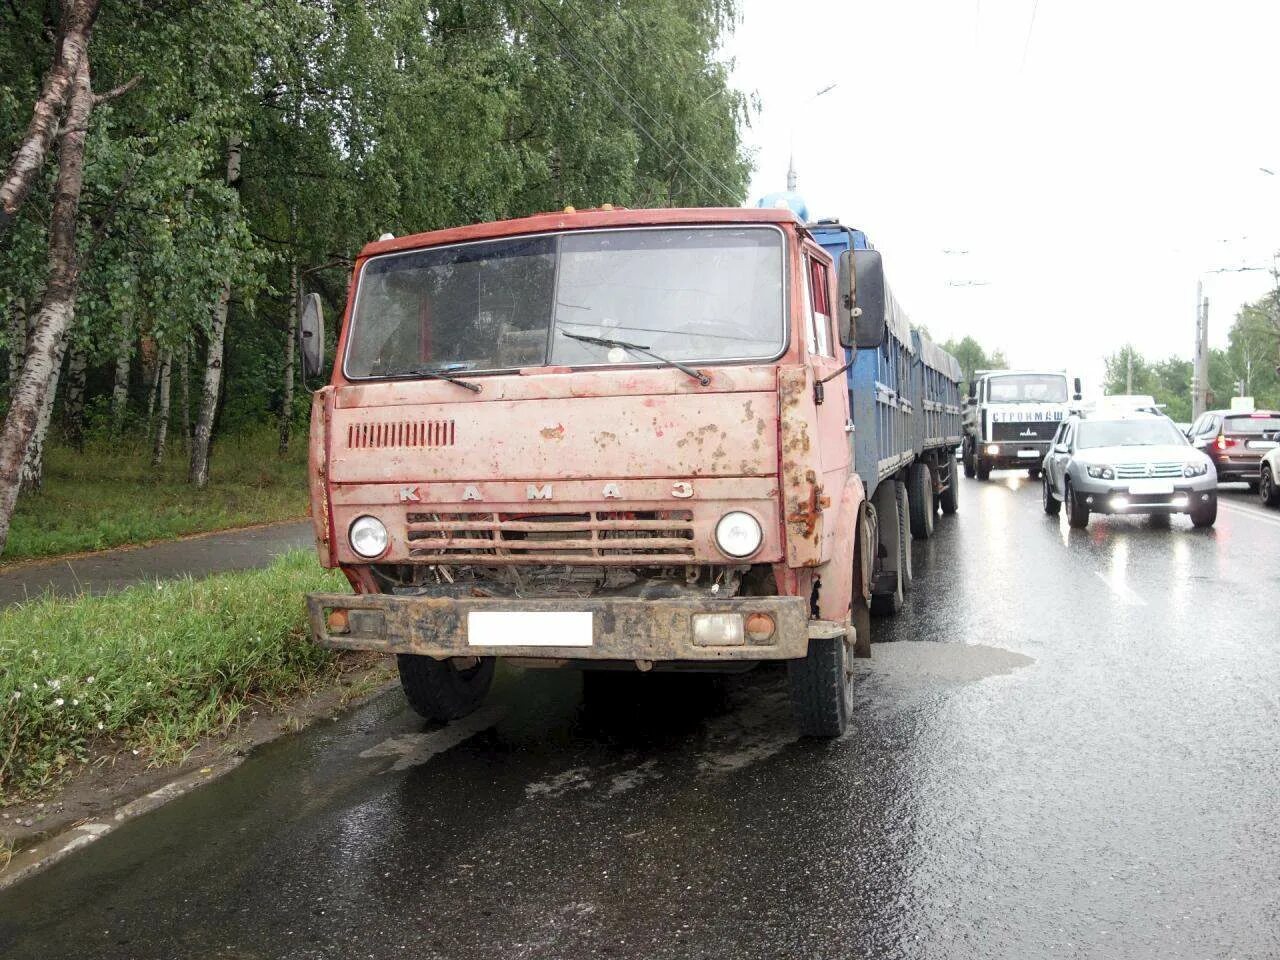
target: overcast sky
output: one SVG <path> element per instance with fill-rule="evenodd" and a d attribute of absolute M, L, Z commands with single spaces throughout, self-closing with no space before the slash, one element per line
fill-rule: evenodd
<path fill-rule="evenodd" d="M 792 124 L 799 185 L 814 217 L 834 216 L 865 229 L 884 256 L 891 283 L 908 314 L 940 339 L 970 333 L 987 347 L 1002 347 L 1013 365 L 1062 365 L 1098 383 L 1102 357 L 1129 341 L 1150 357 L 1193 353 L 1196 279 L 1213 268 L 1270 264 L 1280 237 L 1280 2 L 1162 0 L 742 0 L 743 21 L 727 47 L 739 89 L 759 95 L 762 111 L 745 136 L 758 153 L 751 198 L 784 187 Z M 1225 345 L 1226 330 L 1239 305 L 1269 290 L 1268 273 L 1204 274 L 1214 345 Z M 837 88 L 815 100 L 811 94 L 834 81 Z"/>

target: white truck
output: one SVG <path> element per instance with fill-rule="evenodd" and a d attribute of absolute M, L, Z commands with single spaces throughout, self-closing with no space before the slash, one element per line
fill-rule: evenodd
<path fill-rule="evenodd" d="M 992 469 L 1025 469 L 1032 478 L 1039 476 L 1042 462 L 1059 423 L 1074 410 L 1081 400 L 1081 381 L 1076 377 L 1070 391 L 1066 372 L 1059 370 L 978 370 L 970 380 L 964 415 L 963 463 L 966 476 L 987 480 Z"/>

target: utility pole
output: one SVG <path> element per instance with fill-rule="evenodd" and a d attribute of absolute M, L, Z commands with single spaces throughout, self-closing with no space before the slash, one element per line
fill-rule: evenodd
<path fill-rule="evenodd" d="M 1192 392 L 1192 412 L 1193 420 L 1199 418 L 1207 408 L 1208 380 L 1208 299 L 1203 296 L 1202 281 L 1198 281 L 1196 291 L 1197 312 L 1196 321 L 1196 336 L 1193 369 Z"/>

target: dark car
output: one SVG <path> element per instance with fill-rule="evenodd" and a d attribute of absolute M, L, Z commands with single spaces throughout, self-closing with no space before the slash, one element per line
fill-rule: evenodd
<path fill-rule="evenodd" d="M 1258 411 L 1248 412 L 1225 410 L 1207 411 L 1193 423 L 1187 434 L 1193 445 L 1210 457 L 1216 469 L 1219 482 L 1244 481 L 1256 490 L 1259 482 L 1261 461 L 1264 455 L 1280 443 L 1280 411 Z"/>

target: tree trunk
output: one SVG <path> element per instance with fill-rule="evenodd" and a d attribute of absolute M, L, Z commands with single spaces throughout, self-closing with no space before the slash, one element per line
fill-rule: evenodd
<path fill-rule="evenodd" d="M 152 460 L 152 465 L 158 467 L 164 459 L 170 409 L 172 351 L 164 350 L 158 367 L 159 399 L 159 406 Z"/>
<path fill-rule="evenodd" d="M 127 411 L 129 382 L 133 345 L 133 322 L 131 317 L 126 317 L 117 347 L 111 405 L 112 427 L 114 433 L 119 434 L 122 430 Z"/>
<path fill-rule="evenodd" d="M 160 378 L 161 364 L 160 356 L 153 356 L 153 361 L 150 367 L 147 385 L 148 397 L 146 415 L 146 434 L 149 439 L 153 436 L 157 396 Z"/>
<path fill-rule="evenodd" d="M 77 451 L 82 451 L 84 446 L 84 418 L 87 363 L 86 343 L 78 339 L 69 346 L 70 353 L 68 362 L 64 412 L 67 424 L 67 436 L 70 443 Z"/>
<path fill-rule="evenodd" d="M 11 404 L 0 434 L 0 552 L 6 544 L 13 512 L 17 501 L 25 451 L 36 427 L 61 355 L 64 339 L 74 318 L 78 281 L 78 265 L 76 255 L 76 220 L 83 183 L 86 131 L 92 107 L 89 61 L 87 51 L 80 58 L 68 109 L 68 121 L 60 134 L 59 167 L 50 223 L 49 279 L 30 340 L 21 375 L 12 392 Z"/>
<path fill-rule="evenodd" d="M 12 305 L 9 332 L 9 370 L 8 385 L 11 396 L 21 374 L 29 334 L 28 324 L 29 320 L 24 298 L 17 298 Z"/>
<path fill-rule="evenodd" d="M 35 428 L 27 444 L 21 468 L 19 487 L 21 495 L 39 491 L 43 484 L 43 453 L 50 424 L 58 386 L 60 382 L 62 363 L 67 347 L 68 336 L 63 335 L 53 360 L 52 371 L 44 398 L 40 405 Z"/>
<path fill-rule="evenodd" d="M 220 389 L 225 335 L 231 292 L 230 277 L 224 282 L 214 309 L 210 328 L 200 402 L 191 447 L 188 481 L 199 488 L 206 486 L 209 478 L 209 449 Z M 234 135 L 228 142 L 226 173 L 227 185 L 237 186 L 240 180 L 241 138 Z"/>
<path fill-rule="evenodd" d="M 180 401 L 181 407 L 180 420 L 182 432 L 181 444 L 184 451 L 189 450 L 191 435 L 190 402 L 190 379 L 189 372 L 190 344 L 186 343 L 182 348 L 180 372 Z"/>
<path fill-rule="evenodd" d="M 59 121 L 72 96 L 81 63 L 86 59 L 90 33 L 99 8 L 99 0 L 68 0 L 62 4 L 62 14 L 52 62 L 34 106 L 30 122 L 10 161 L 0 185 L 0 234 L 6 232 L 30 191 L 43 166 L 57 130 Z"/>
<path fill-rule="evenodd" d="M 290 263 L 290 296 L 285 349 L 282 402 L 279 425 L 279 454 L 284 457 L 288 452 L 291 432 L 293 409 L 295 344 L 298 335 L 299 315 L 299 294 L 297 260 Z"/>

